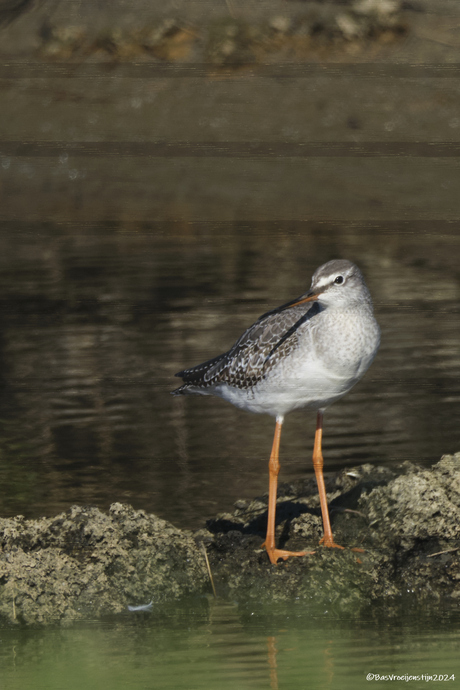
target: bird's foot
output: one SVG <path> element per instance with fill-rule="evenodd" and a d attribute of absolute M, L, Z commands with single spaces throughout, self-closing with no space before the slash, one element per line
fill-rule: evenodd
<path fill-rule="evenodd" d="M 326 547 L 331 548 L 345 549 L 343 548 L 346 548 L 335 543 L 331 535 L 327 537 L 325 536 L 320 540 L 319 544 Z"/>
<path fill-rule="evenodd" d="M 328 538 L 324 537 L 320 540 L 319 544 L 326 547 L 333 548 L 338 548 L 343 550 L 345 547 L 339 545 L 335 543 L 332 537 Z M 361 548 L 357 547 L 354 547 L 350 549 L 350 550 L 357 553 L 365 553 L 365 550 Z"/>
<path fill-rule="evenodd" d="M 266 549 L 268 555 L 271 563 L 275 564 L 281 559 L 286 560 L 291 557 L 298 557 L 307 555 L 311 555 L 315 553 L 314 551 L 309 551 L 295 552 L 273 548 L 271 549 Z"/>

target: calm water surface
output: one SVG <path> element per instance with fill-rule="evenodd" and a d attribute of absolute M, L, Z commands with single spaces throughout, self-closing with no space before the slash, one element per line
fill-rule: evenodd
<path fill-rule="evenodd" d="M 267 490 L 267 465 L 274 427 L 272 418 L 242 412 L 221 400 L 196 397 L 177 399 L 168 394 L 178 383 L 173 373 L 226 350 L 260 314 L 306 291 L 315 267 L 332 258 L 349 258 L 361 266 L 374 298 L 376 314 L 382 329 L 382 348 L 362 383 L 326 413 L 324 437 L 326 468 L 332 470 L 361 463 L 393 463 L 408 460 L 430 465 L 444 453 L 459 451 L 460 375 L 460 276 L 458 268 L 460 236 L 454 223 L 329 224 L 325 223 L 170 223 L 150 224 L 2 224 L 0 234 L 0 308 L 2 320 L 0 347 L 0 514 L 21 513 L 29 517 L 57 513 L 75 503 L 91 503 L 105 509 L 112 501 L 126 501 L 170 520 L 178 526 L 196 528 L 215 513 L 230 508 L 237 498 L 254 496 Z M 288 416 L 282 441 L 282 481 L 310 475 L 315 415 L 299 411 Z"/>
<path fill-rule="evenodd" d="M 234 605 L 203 601 L 188 608 L 182 608 L 169 615 L 145 614 L 115 621 L 87 623 L 66 629 L 27 630 L 0 628 L 0 674 L 2 687 L 14 690 L 33 688 L 39 690 L 125 688 L 205 689 L 268 688 L 276 690 L 373 688 L 375 681 L 366 681 L 367 674 L 414 676 L 445 674 L 451 679 L 442 683 L 442 687 L 458 687 L 460 668 L 458 648 L 460 640 L 459 616 L 444 618 L 441 612 L 437 622 L 425 620 L 418 615 L 408 615 L 404 620 L 375 622 L 368 620 L 350 621 L 312 615 L 293 606 L 282 611 L 240 610 Z M 387 686 L 415 688 L 439 686 L 435 681 L 400 681 L 386 681 Z"/>

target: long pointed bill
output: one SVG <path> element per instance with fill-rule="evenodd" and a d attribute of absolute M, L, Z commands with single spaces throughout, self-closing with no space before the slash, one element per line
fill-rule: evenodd
<path fill-rule="evenodd" d="M 286 305 L 285 308 L 288 308 L 300 305 L 304 303 L 318 300 L 319 294 L 321 293 L 308 293 L 306 296 L 301 298 Z"/>

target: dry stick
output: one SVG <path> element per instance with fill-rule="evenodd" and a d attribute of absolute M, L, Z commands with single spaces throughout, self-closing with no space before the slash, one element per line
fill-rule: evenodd
<path fill-rule="evenodd" d="M 214 598 L 217 599 L 216 589 L 215 588 L 212 574 L 208 557 L 206 549 L 204 545 L 203 543 L 202 546 L 208 572 L 210 580 L 212 587 Z"/>
<path fill-rule="evenodd" d="M 331 508 L 332 511 L 354 514 L 366 519 L 366 518 L 365 514 L 359 511 L 352 509 L 333 506 Z"/>
<path fill-rule="evenodd" d="M 453 548 L 441 551 L 431 554 L 430 554 L 426 557 L 432 557 L 449 553 L 455 552 L 459 550 L 460 548 L 460 547 L 457 547 Z"/>

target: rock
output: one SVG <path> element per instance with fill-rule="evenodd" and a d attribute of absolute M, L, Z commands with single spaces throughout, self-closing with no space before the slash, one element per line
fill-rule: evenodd
<path fill-rule="evenodd" d="M 180 22 L 172 18 L 168 18 L 161 22 L 156 26 L 148 28 L 140 32 L 139 42 L 144 50 L 159 59 L 172 62 L 184 60 L 190 58 L 195 43 L 197 39 L 197 31 L 190 27 L 182 26 Z"/>
<path fill-rule="evenodd" d="M 61 60 L 68 60 L 73 58 L 82 48 L 86 39 L 86 34 L 83 27 L 75 26 L 58 26 L 54 27 L 48 24 L 44 24 L 41 31 L 42 44 L 40 50 L 40 55 L 46 59 Z"/>
<path fill-rule="evenodd" d="M 383 19 L 395 14 L 401 10 L 401 2 L 398 0 L 356 0 L 352 5 L 352 9 L 355 13 L 365 15 L 373 15 Z"/>
<path fill-rule="evenodd" d="M 408 474 L 397 477 L 386 486 L 377 487 L 367 495 L 363 495 L 360 501 L 360 508 L 365 510 L 372 526 L 373 538 L 379 540 L 384 536 L 386 540 L 392 540 L 407 550 L 413 549 L 416 544 L 424 541 L 439 540 L 450 541 L 460 539 L 460 453 L 453 456 L 444 456 L 431 470 L 417 469 L 412 466 L 407 466 Z"/>
<path fill-rule="evenodd" d="M 262 544 L 266 532 L 267 496 L 237 501 L 235 512 L 219 515 L 193 536 L 152 515 L 118 503 L 112 505 L 107 516 L 96 508 L 75 507 L 53 518 L 26 521 L 22 516 L 0 520 L 0 616 L 10 621 L 40 624 L 125 612 L 153 611 L 178 599 L 211 591 L 203 548 L 207 550 L 218 596 L 245 605 L 296 602 L 308 607 L 312 614 L 354 617 L 398 614 L 410 607 L 437 614 L 440 607 L 455 608 L 460 597 L 460 454 L 445 456 L 429 470 L 407 463 L 393 469 L 366 464 L 325 478 L 335 540 L 345 549 L 325 549 L 318 545 L 323 532 L 315 479 L 279 485 L 276 544 L 287 549 L 310 551 L 308 555 L 271 565 Z"/>
<path fill-rule="evenodd" d="M 235 70 L 278 60 L 282 62 L 310 59 L 312 50 L 340 45 L 350 53 L 350 43 L 357 44 L 377 39 L 381 42 L 393 40 L 407 32 L 408 28 L 403 17 L 403 3 L 399 0 L 351 0 L 345 3 L 311 3 L 306 11 L 300 4 L 296 11 L 257 19 L 250 15 L 245 19 L 239 14 L 210 15 L 208 20 L 192 23 L 179 17 L 164 17 L 149 24 L 143 23 L 129 27 L 124 24 L 115 24 L 106 28 L 70 26 L 52 26 L 46 18 L 38 34 L 40 45 L 37 53 L 43 59 L 62 62 L 76 62 L 87 59 L 112 63 L 136 61 L 149 62 L 164 61 L 170 63 L 206 63 L 213 69 Z"/>
<path fill-rule="evenodd" d="M 216 65 L 241 65 L 253 63 L 255 59 L 253 49 L 253 28 L 246 23 L 230 18 L 209 24 L 208 30 L 208 36 L 205 50 L 206 60 Z"/>
<path fill-rule="evenodd" d="M 355 17 L 348 13 L 345 13 L 337 15 L 336 22 L 338 27 L 344 38 L 348 40 L 359 38 L 363 36 L 365 32 L 362 23 L 358 21 Z"/>
<path fill-rule="evenodd" d="M 285 34 L 288 33 L 291 27 L 291 19 L 288 17 L 279 15 L 272 17 L 269 21 L 269 27 L 275 31 Z"/>
<path fill-rule="evenodd" d="M 440 605 L 451 606 L 460 596 L 460 452 L 454 456 L 445 456 L 429 471 L 406 462 L 396 471 L 365 465 L 327 478 L 327 489 L 335 540 L 346 547 L 343 551 L 318 547 L 322 528 L 314 480 L 280 487 L 277 515 L 277 544 L 290 550 L 312 550 L 313 554 L 270 565 L 262 546 L 266 521 L 266 497 L 237 508 L 233 515 L 225 514 L 208 523 L 208 530 L 214 533 L 214 542 L 208 549 L 212 572 L 218 593 L 244 604 L 255 600 L 265 603 L 293 600 L 302 601 L 318 613 L 352 616 L 371 615 L 383 607 L 388 615 L 409 603 L 436 611 Z"/>
<path fill-rule="evenodd" d="M 97 509 L 74 506 L 67 512 L 52 518 L 25 520 L 22 516 L 0 520 L 0 615 L 8 620 L 29 623 L 47 623 L 122 612 L 130 605 L 140 605 L 153 600 L 153 606 L 201 591 L 208 579 L 204 556 L 192 538 L 163 520 L 119 503 L 111 505 L 108 516 Z"/>

